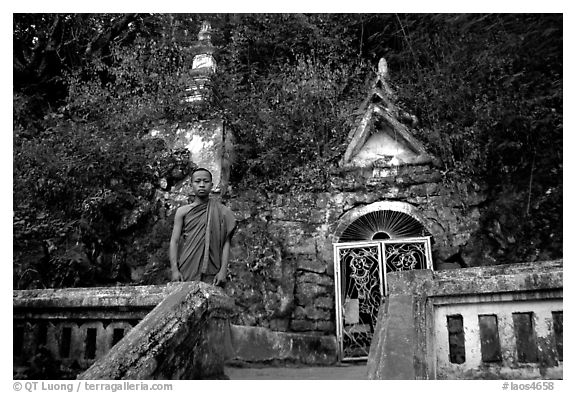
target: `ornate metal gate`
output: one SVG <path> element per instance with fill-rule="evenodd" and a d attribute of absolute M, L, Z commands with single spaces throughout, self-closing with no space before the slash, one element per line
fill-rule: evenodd
<path fill-rule="evenodd" d="M 377 320 L 378 310 L 387 293 L 386 280 L 386 273 L 401 270 L 432 269 L 432 261 L 430 247 L 430 237 L 409 238 L 343 243 L 334 243 L 336 319 L 336 329 L 339 346 L 339 359 L 343 361 L 350 360 L 361 360 L 367 358 L 374 330 Z"/>

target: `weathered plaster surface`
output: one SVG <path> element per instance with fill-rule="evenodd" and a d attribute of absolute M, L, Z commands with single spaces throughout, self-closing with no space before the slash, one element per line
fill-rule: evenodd
<path fill-rule="evenodd" d="M 72 372 L 74 368 L 85 369 L 110 350 L 114 343 L 115 334 L 121 332 L 122 336 L 126 334 L 172 291 L 172 285 L 143 286 L 88 288 L 45 289 L 13 291 L 14 354 L 14 369 L 16 373 L 26 373 L 35 368 L 35 360 L 44 349 L 56 372 Z M 94 353 L 88 353 L 86 341 L 89 330 L 95 334 Z M 64 329 L 69 331 L 69 354 L 62 354 Z"/>
<path fill-rule="evenodd" d="M 218 191 L 221 183 L 222 163 L 224 144 L 224 126 L 222 120 L 207 121 L 192 123 L 175 124 L 171 126 L 162 127 L 158 127 L 150 132 L 150 136 L 163 139 L 166 143 L 169 149 L 180 149 L 184 148 L 190 151 L 190 160 L 199 167 L 204 167 L 210 170 L 213 176 L 214 190 Z M 171 193 L 178 194 L 178 190 L 172 190 Z"/>
<path fill-rule="evenodd" d="M 366 142 L 360 151 L 351 159 L 350 163 L 355 166 L 364 167 L 371 165 L 376 160 L 384 159 L 392 166 L 396 166 L 416 162 L 417 154 L 406 146 L 393 138 L 390 134 L 390 130 L 383 130 L 371 135 Z"/>
<path fill-rule="evenodd" d="M 182 379 L 224 378 L 224 365 L 227 355 L 231 352 L 227 319 L 234 312 L 234 303 L 217 288 L 200 282 L 187 282 L 172 286 L 172 292 L 145 317 L 138 325 L 103 357 L 98 360 L 87 370 L 77 378 L 82 379 Z"/>
<path fill-rule="evenodd" d="M 530 300 L 528 295 L 525 301 L 514 300 L 509 296 L 507 301 L 492 301 L 483 297 L 475 299 L 478 303 L 468 303 L 435 306 L 434 319 L 434 328 L 436 355 L 436 379 L 461 379 L 464 375 L 477 378 L 498 376 L 499 378 L 520 379 L 561 378 L 562 374 L 562 366 L 556 361 L 552 364 L 546 365 L 544 374 L 541 364 L 535 363 L 519 363 L 516 354 L 516 342 L 512 317 L 512 313 L 525 312 L 533 313 L 536 336 L 553 342 L 552 321 L 552 311 L 563 311 L 563 305 L 562 298 Z M 502 362 L 494 363 L 483 363 L 481 357 L 478 315 L 493 315 L 497 316 L 500 343 L 503 357 Z M 446 323 L 446 316 L 456 314 L 462 315 L 464 324 L 465 350 L 466 361 L 462 364 L 452 364 L 449 360 L 448 335 Z M 555 350 L 553 344 L 539 348 L 541 360 Z M 553 359 L 558 357 L 552 354 Z"/>
<path fill-rule="evenodd" d="M 402 375 L 417 379 L 492 379 L 496 378 L 515 379 L 562 379 L 562 364 L 559 360 L 551 328 L 551 311 L 562 311 L 562 291 L 563 285 L 562 260 L 463 269 L 435 272 L 425 270 L 389 273 L 387 281 L 390 295 L 379 315 L 368 362 L 369 379 L 396 379 L 398 364 L 411 365 L 411 371 L 403 371 Z M 510 316 L 514 312 L 533 312 L 537 338 L 539 360 L 538 364 L 520 364 L 516 356 L 514 335 Z M 478 315 L 497 315 L 503 360 L 499 363 L 486 364 L 481 361 L 478 333 Z M 466 344 L 466 362 L 459 365 L 448 362 L 448 339 L 446 316 L 456 314 L 463 315 Z M 413 340 L 401 340 L 405 335 L 413 335 Z M 400 324 L 391 322 L 399 319 L 404 321 Z"/>
<path fill-rule="evenodd" d="M 199 54 L 194 57 L 192 67 L 193 70 L 203 69 L 204 68 L 208 69 L 211 73 L 215 73 L 217 69 L 216 62 L 212 54 Z"/>
<path fill-rule="evenodd" d="M 136 307 L 153 308 L 172 290 L 171 285 L 152 285 L 150 286 L 133 286 L 111 287 L 85 288 L 45 289 L 22 290 L 14 291 L 13 296 L 13 305 L 14 313 L 18 314 L 26 310 L 36 310 L 40 309 L 49 310 L 66 309 L 70 310 L 83 309 L 125 307 Z"/>

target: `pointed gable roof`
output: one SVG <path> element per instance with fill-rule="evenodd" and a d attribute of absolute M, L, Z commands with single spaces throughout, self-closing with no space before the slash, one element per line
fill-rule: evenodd
<path fill-rule="evenodd" d="M 367 97 L 361 106 L 358 112 L 360 116 L 349 135 L 349 145 L 340 164 L 345 168 L 391 167 L 403 165 L 411 165 L 431 163 L 435 159 L 426 150 L 423 144 L 414 137 L 406 125 L 399 121 L 401 112 L 395 105 L 395 95 L 386 82 L 388 76 L 386 61 L 382 58 L 379 63 L 377 77 Z M 416 119 L 412 115 L 412 120 Z"/>

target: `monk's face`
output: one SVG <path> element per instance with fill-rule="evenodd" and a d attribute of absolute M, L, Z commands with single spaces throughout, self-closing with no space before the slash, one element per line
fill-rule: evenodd
<path fill-rule="evenodd" d="M 203 197 L 208 196 L 211 191 L 213 186 L 211 176 L 209 172 L 203 171 L 198 171 L 192 174 L 192 187 L 194 192 L 196 196 Z"/>

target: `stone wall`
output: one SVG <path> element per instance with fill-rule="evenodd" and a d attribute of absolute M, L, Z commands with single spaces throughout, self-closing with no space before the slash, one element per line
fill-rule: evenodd
<path fill-rule="evenodd" d="M 447 184 L 438 168 L 432 165 L 417 165 L 413 166 L 387 167 L 376 167 L 366 170 L 345 173 L 337 177 L 333 177 L 334 188 L 342 191 L 344 201 L 341 205 L 342 210 L 346 211 L 354 207 L 385 200 L 404 202 L 414 207 L 422 218 L 425 227 L 433 237 L 433 249 L 435 260 L 440 262 L 466 248 L 473 233 L 479 229 L 480 207 L 485 200 L 485 190 L 473 183 Z M 470 267 L 480 262 L 474 260 L 472 250 L 467 250 L 470 257 L 466 262 Z"/>
<path fill-rule="evenodd" d="M 383 201 L 393 201 L 405 204 L 415 211 L 433 238 L 433 257 L 437 269 L 444 268 L 443 260 L 464 250 L 479 225 L 480 205 L 484 199 L 482 191 L 471 186 L 452 187 L 443 183 L 440 172 L 430 165 L 390 168 L 376 168 L 364 173 L 345 173 L 333 176 L 333 191 L 320 193 L 264 194 L 253 191 L 240 192 L 226 203 L 234 211 L 239 222 L 239 228 L 233 243 L 233 258 L 230 265 L 231 277 L 227 292 L 245 310 L 235 322 L 242 325 L 263 327 L 278 331 L 303 332 L 321 334 L 335 334 L 333 243 L 339 241 L 334 235 L 345 213 Z M 472 266 L 483 263 L 470 257 L 466 262 Z"/>

